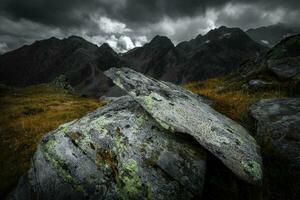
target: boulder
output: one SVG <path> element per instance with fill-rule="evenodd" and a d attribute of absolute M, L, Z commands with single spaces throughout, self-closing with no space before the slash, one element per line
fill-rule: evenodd
<path fill-rule="evenodd" d="M 250 108 L 250 112 L 253 117 L 257 122 L 257 136 L 259 139 L 266 140 L 264 139 L 270 140 L 275 148 L 284 156 L 290 160 L 292 165 L 300 170 L 300 98 L 280 98 L 278 99 L 265 99 L 260 101 L 255 104 Z"/>
<path fill-rule="evenodd" d="M 137 101 L 144 109 L 148 111 L 159 124 L 166 129 L 173 132 L 178 132 L 191 135 L 198 141 L 198 143 L 208 150 L 217 157 L 240 178 L 251 183 L 260 183 L 262 176 L 261 158 L 259 152 L 259 148 L 255 140 L 242 126 L 214 110 L 200 97 L 178 86 L 164 82 L 149 78 L 128 68 L 112 68 L 104 73 L 112 79 L 114 83 L 123 89 Z"/>
<path fill-rule="evenodd" d="M 28 173 L 22 177 L 16 190 L 11 194 L 10 199 L 149 199 L 192 199 L 199 198 L 202 191 L 206 166 L 206 152 L 191 138 L 181 134 L 171 133 L 162 127 L 138 104 L 129 95 L 117 99 L 106 106 L 78 120 L 62 125 L 57 129 L 49 133 L 42 139 L 32 160 L 32 166 Z"/>

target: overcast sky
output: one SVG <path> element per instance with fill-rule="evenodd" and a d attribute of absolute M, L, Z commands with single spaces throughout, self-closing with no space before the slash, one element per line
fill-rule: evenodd
<path fill-rule="evenodd" d="M 203 34 L 212 29 L 224 25 L 231 27 L 238 27 L 245 29 L 267 25 L 275 24 L 280 22 L 296 26 L 300 26 L 300 0 L 234 0 L 230 1 L 224 0 L 0 0 L 0 53 L 16 48 L 25 44 L 29 44 L 36 40 L 45 39 L 54 36 L 60 38 L 76 35 L 84 37 L 85 39 L 99 45 L 106 41 L 117 51 L 125 51 L 134 47 L 142 45 L 152 39 L 156 34 L 168 36 L 175 44 L 181 41 L 191 39 L 199 34 Z"/>

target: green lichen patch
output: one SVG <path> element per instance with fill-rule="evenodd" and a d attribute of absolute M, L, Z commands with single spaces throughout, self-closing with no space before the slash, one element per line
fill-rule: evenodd
<path fill-rule="evenodd" d="M 144 104 L 147 109 L 152 109 L 153 107 L 153 100 L 151 95 L 152 93 L 148 96 L 144 97 Z"/>
<path fill-rule="evenodd" d="M 133 159 L 129 159 L 129 160 L 121 165 L 120 169 L 118 187 L 117 192 L 120 198 L 123 199 L 139 199 L 139 198 L 143 192 L 143 190 L 141 180 L 138 174 L 138 168 L 137 161 Z"/>
<path fill-rule="evenodd" d="M 66 166 L 67 166 L 63 158 L 58 155 L 55 151 L 55 148 L 57 144 L 55 138 L 52 138 L 47 141 L 49 142 L 44 143 L 41 147 L 42 152 L 45 158 L 55 170 L 62 179 L 67 182 L 71 184 L 76 190 L 85 194 L 86 193 L 83 188 L 77 180 L 72 176 L 70 172 Z"/>
<path fill-rule="evenodd" d="M 249 161 L 247 162 L 242 162 L 242 164 L 244 168 L 246 173 L 250 174 L 253 178 L 253 182 L 255 182 L 260 183 L 260 182 L 262 179 L 262 169 L 260 164 L 254 161 Z"/>

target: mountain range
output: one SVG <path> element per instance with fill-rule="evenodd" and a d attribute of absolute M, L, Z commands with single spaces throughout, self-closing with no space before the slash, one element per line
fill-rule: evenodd
<path fill-rule="evenodd" d="M 182 42 L 175 46 L 170 39 L 164 36 L 156 36 L 148 43 L 143 46 L 131 50 L 123 54 L 116 53 L 109 45 L 105 43 L 99 47 L 75 35 L 65 39 L 58 39 L 54 37 L 44 40 L 34 42 L 32 45 L 26 45 L 18 49 L 6 53 L 0 57 L 0 84 L 22 87 L 35 84 L 51 82 L 61 75 L 65 75 L 73 88 L 81 94 L 91 96 L 100 96 L 110 91 L 112 84 L 102 73 L 110 67 L 129 67 L 158 79 L 179 84 L 195 81 L 203 80 L 211 77 L 222 76 L 238 69 L 245 62 L 250 59 L 255 59 L 268 50 L 269 48 L 251 39 L 249 32 L 253 33 L 256 30 L 248 30 L 247 33 L 238 28 L 228 28 L 224 26 L 210 31 L 204 35 L 199 35 L 195 38 L 189 41 Z"/>

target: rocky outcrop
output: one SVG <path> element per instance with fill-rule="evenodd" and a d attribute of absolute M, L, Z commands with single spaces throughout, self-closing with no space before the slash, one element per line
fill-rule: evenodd
<path fill-rule="evenodd" d="M 112 68 L 104 73 L 113 80 L 116 85 L 123 89 L 139 103 L 152 115 L 161 126 L 170 131 L 184 133 L 191 135 L 205 148 L 217 157 L 240 178 L 249 182 L 254 183 L 260 182 L 262 178 L 261 159 L 259 153 L 259 149 L 255 141 L 242 126 L 217 112 L 205 103 L 201 98 L 182 88 L 169 83 L 161 82 L 147 77 L 128 68 Z"/>
<path fill-rule="evenodd" d="M 125 96 L 116 100 L 110 104 L 80 119 L 61 126 L 56 130 L 49 133 L 43 138 L 33 159 L 31 169 L 21 180 L 15 192 L 11 195 L 11 199 L 130 199 L 190 199 L 200 197 L 203 186 L 206 166 L 206 154 L 200 146 L 188 137 L 180 134 L 172 134 L 159 125 L 149 114 L 130 97 Z"/>
<path fill-rule="evenodd" d="M 53 79 L 55 80 L 51 83 L 55 86 L 62 89 L 70 92 L 74 92 L 74 87 L 73 89 L 69 81 L 65 75 L 61 75 L 59 76 L 55 79 Z"/>
<path fill-rule="evenodd" d="M 256 74 L 268 74 L 268 76 L 273 76 L 280 81 L 299 81 L 300 79 L 300 34 L 288 37 L 283 40 L 274 47 L 267 52 L 266 54 L 256 61 L 252 60 L 244 64 L 243 68 L 246 69 L 242 72 L 245 77 L 250 76 L 250 77 Z"/>
<path fill-rule="evenodd" d="M 287 38 L 282 41 L 272 49 L 269 51 L 266 57 L 266 61 L 267 69 L 271 71 L 273 73 L 280 79 L 286 80 L 289 79 L 300 80 L 300 35 L 296 35 Z"/>
<path fill-rule="evenodd" d="M 114 99 L 106 106 L 78 120 L 62 125 L 57 129 L 47 134 L 40 143 L 32 161 L 32 166 L 28 173 L 22 177 L 17 188 L 11 195 L 11 199 L 136 199 L 195 199 L 201 197 L 206 169 L 206 153 L 205 148 L 217 157 L 241 179 L 251 183 L 260 183 L 262 178 L 261 163 L 258 146 L 254 140 L 243 127 L 212 109 L 203 98 L 171 83 L 157 81 L 127 68 L 112 68 L 104 73 L 130 95 Z"/>
<path fill-rule="evenodd" d="M 267 99 L 259 101 L 250 108 L 250 112 L 253 117 L 257 122 L 257 137 L 262 140 L 270 140 L 275 148 L 284 156 L 288 158 L 293 166 L 300 169 L 300 104 L 300 98 L 282 98 L 280 99 Z"/>

